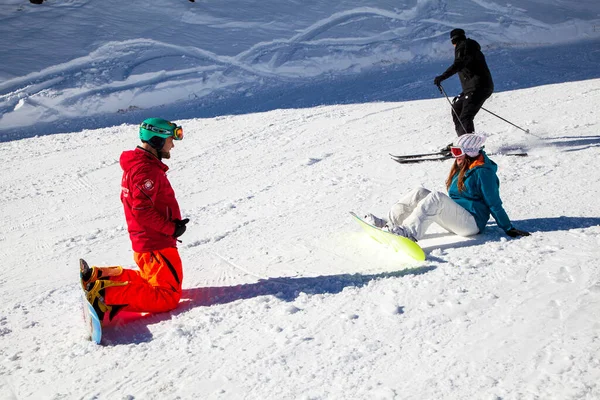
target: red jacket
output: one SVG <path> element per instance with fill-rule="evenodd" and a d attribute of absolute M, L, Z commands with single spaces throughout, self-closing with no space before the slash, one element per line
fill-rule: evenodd
<path fill-rule="evenodd" d="M 167 166 L 151 153 L 139 147 L 134 150 L 124 151 L 120 158 L 120 164 L 123 170 L 121 197 L 133 250 L 137 252 L 148 252 L 176 246 L 176 240 L 173 236 L 175 229 L 174 219 L 181 219 L 180 210 L 173 190 L 166 176 Z"/>

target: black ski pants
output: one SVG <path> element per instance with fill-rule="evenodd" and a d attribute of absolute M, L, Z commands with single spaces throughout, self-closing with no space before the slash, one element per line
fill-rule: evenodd
<path fill-rule="evenodd" d="M 487 90 L 476 90 L 473 92 L 466 94 L 462 93 L 453 100 L 452 107 L 453 108 L 452 115 L 456 132 L 459 137 L 466 133 L 474 133 L 474 118 L 481 108 L 486 100 L 491 96 L 492 91 Z"/>

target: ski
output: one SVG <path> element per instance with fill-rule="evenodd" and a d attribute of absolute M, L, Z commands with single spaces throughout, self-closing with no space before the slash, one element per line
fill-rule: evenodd
<path fill-rule="evenodd" d="M 518 153 L 494 153 L 491 155 L 506 156 L 523 157 L 527 157 L 529 153 L 525 152 L 520 152 Z"/>
<path fill-rule="evenodd" d="M 453 158 L 450 154 L 446 156 L 429 157 L 423 158 L 393 158 L 391 159 L 401 164 L 411 164 L 424 162 L 433 161 L 441 161 Z"/>
<path fill-rule="evenodd" d="M 418 158 L 436 156 L 443 156 L 447 154 L 449 154 L 449 152 L 441 151 L 437 151 L 439 152 L 426 153 L 418 154 L 398 155 L 393 154 L 389 153 L 389 154 L 392 158 L 399 159 Z"/>
<path fill-rule="evenodd" d="M 452 155 L 441 152 L 428 154 L 399 156 L 391 155 L 391 159 L 401 164 L 411 164 L 432 161 L 441 161 L 451 159 Z M 490 153 L 491 156 L 504 156 L 521 157 L 525 157 L 529 154 L 525 152 L 520 152 L 518 153 Z"/>

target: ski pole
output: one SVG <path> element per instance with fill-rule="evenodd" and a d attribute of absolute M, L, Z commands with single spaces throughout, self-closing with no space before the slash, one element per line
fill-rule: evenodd
<path fill-rule="evenodd" d="M 489 113 L 502 120 L 519 129 L 527 133 L 530 133 L 529 129 L 524 129 L 507 120 L 492 112 L 488 110 L 483 107 L 481 107 L 481 109 Z"/>
<path fill-rule="evenodd" d="M 530 129 L 524 129 L 492 112 L 483 107 L 481 107 L 481 109 L 508 123 L 513 126 L 529 134 L 533 134 L 528 130 Z M 447 100 L 449 102 L 454 113 L 457 117 L 462 127 L 464 132 L 466 132 L 466 131 L 458 115 L 454 109 L 454 108 L 441 84 L 438 87 L 441 93 L 443 93 Z"/>
<path fill-rule="evenodd" d="M 467 133 L 467 132 L 465 128 L 460 119 L 460 117 L 457 113 L 452 104 L 442 85 L 440 84 L 439 83 L 438 88 L 440 91 L 445 97 L 449 103 L 453 112 L 460 124 L 463 130 L 463 132 Z"/>

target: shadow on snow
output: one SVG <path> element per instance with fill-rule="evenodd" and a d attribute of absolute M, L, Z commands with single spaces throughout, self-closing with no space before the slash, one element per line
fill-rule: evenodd
<path fill-rule="evenodd" d="M 583 136 L 579 137 L 573 136 L 569 136 L 545 139 L 549 145 L 556 147 L 563 147 L 561 148 L 570 147 L 563 151 L 568 152 L 578 151 L 586 149 L 600 146 L 600 135 L 596 136 Z"/>
<path fill-rule="evenodd" d="M 600 218 L 588 217 L 571 217 L 562 216 L 558 217 L 525 219 L 521 220 L 513 220 L 514 225 L 520 229 L 525 230 L 533 234 L 540 232 L 546 232 L 567 231 L 575 229 L 583 229 L 596 226 L 600 226 Z M 467 238 L 463 241 L 431 246 L 422 246 L 426 252 L 436 249 L 444 250 L 449 249 L 463 248 L 482 245 L 486 243 L 499 241 L 503 238 L 510 240 L 519 240 L 523 238 L 510 238 L 494 224 L 489 224 L 483 234 L 477 235 Z M 446 262 L 441 258 L 428 256 L 427 260 L 444 263 Z M 424 239 L 450 235 L 452 234 L 433 234 L 425 237 Z"/>
<path fill-rule="evenodd" d="M 121 313 L 112 321 L 104 327 L 103 344 L 113 345 L 148 342 L 154 338 L 147 325 L 155 324 L 197 307 L 205 307 L 263 296 L 273 296 L 285 302 L 290 302 L 297 298 L 300 293 L 313 294 L 333 294 L 340 293 L 345 287 L 362 287 L 374 280 L 424 274 L 436 268 L 432 266 L 423 266 L 414 268 L 382 273 L 365 275 L 359 274 L 343 274 L 327 276 L 307 277 L 281 277 L 264 279 L 254 283 L 233 286 L 192 288 L 183 290 L 181 301 L 177 309 L 168 313 L 142 315 L 135 313 Z"/>
<path fill-rule="evenodd" d="M 293 302 L 302 292 L 310 295 L 339 293 L 346 287 L 362 287 L 374 280 L 424 274 L 435 269 L 435 266 L 428 265 L 420 267 L 375 274 L 345 274 L 311 277 L 280 277 L 264 279 L 254 283 L 232 286 L 192 288 L 183 290 L 181 301 L 177 309 L 168 313 L 141 315 L 137 313 L 122 312 L 112 321 L 104 327 L 104 344 L 113 345 L 148 342 L 154 338 L 147 326 L 169 319 L 197 307 L 207 307 L 262 296 L 273 296 L 285 302 Z M 533 233 L 563 231 L 600 226 L 600 218 L 559 216 L 559 217 L 527 219 L 512 221 L 520 228 Z M 506 236 L 492 223 L 486 233 L 472 237 L 462 242 L 439 245 L 423 248 L 427 250 L 471 247 L 500 240 Z M 445 259 L 428 255 L 428 262 L 446 263 Z M 428 238 L 443 236 L 443 234 L 432 234 Z M 519 240 L 523 238 L 510 239 L 508 240 Z"/>

